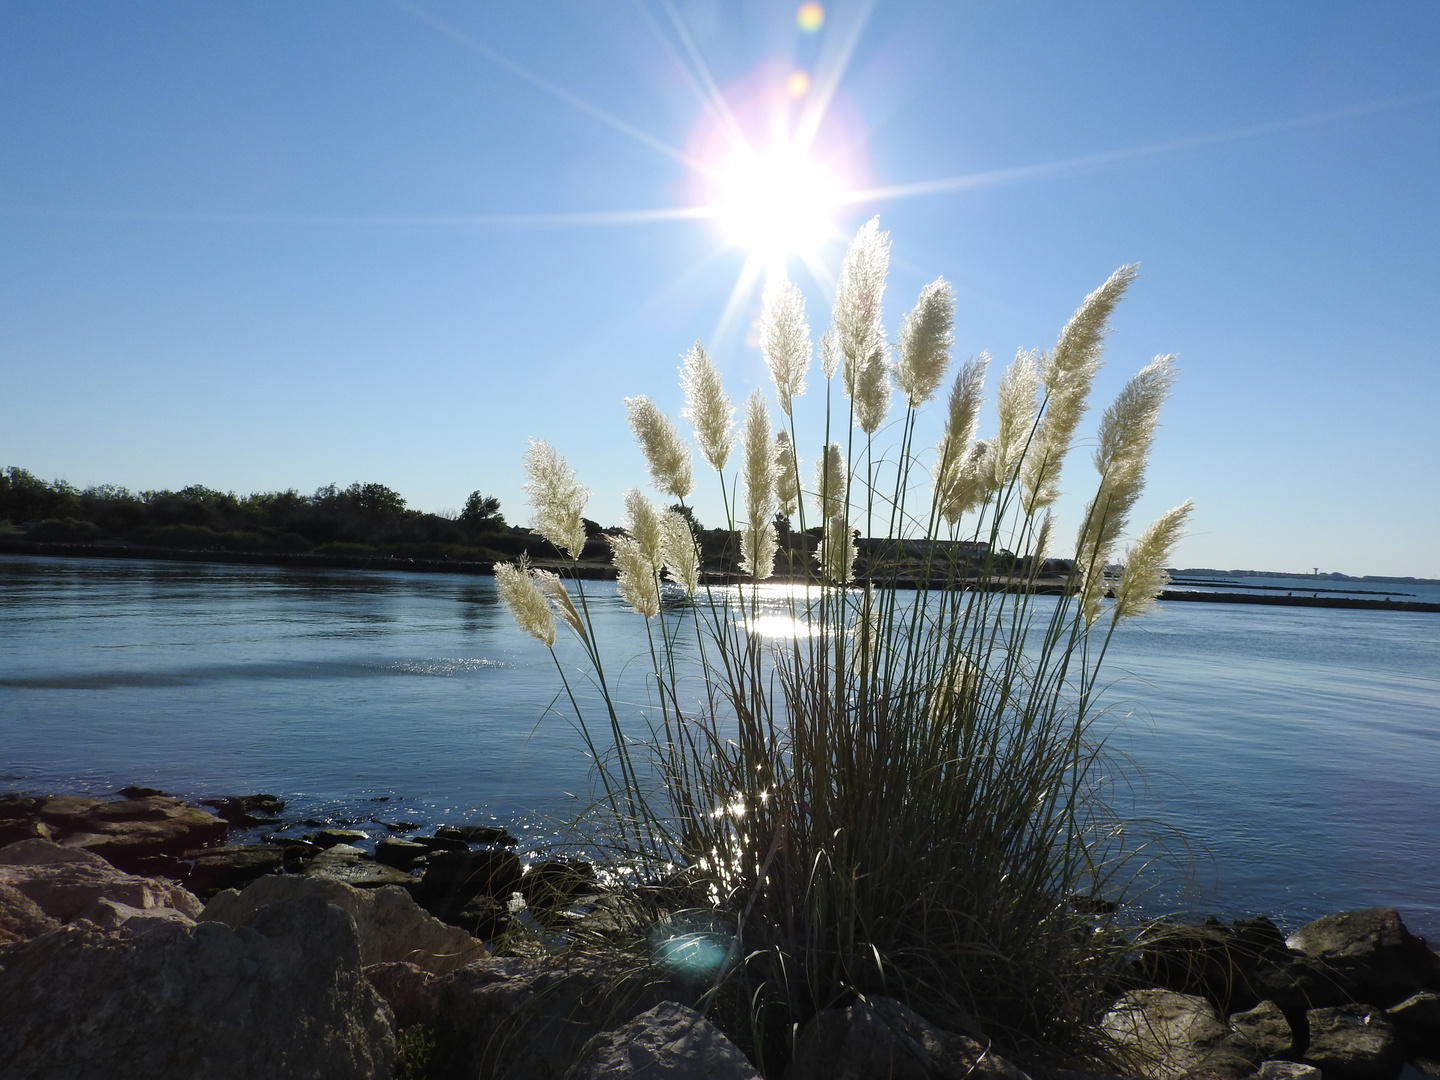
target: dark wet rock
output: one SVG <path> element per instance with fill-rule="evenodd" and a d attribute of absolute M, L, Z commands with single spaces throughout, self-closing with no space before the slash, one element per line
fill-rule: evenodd
<path fill-rule="evenodd" d="M 1303 1061 L 1320 1069 L 1326 1080 L 1389 1080 L 1402 1062 L 1401 1049 L 1395 1029 L 1385 1018 L 1381 1011 L 1364 1005 L 1350 1005 L 1313 1009 L 1308 1012 L 1309 1043 Z"/>
<path fill-rule="evenodd" d="M 1160 989 L 1133 990 L 1121 997 L 1102 1020 L 1102 1029 L 1115 1045 L 1119 1057 L 1140 1074 L 1159 1080 L 1174 1080 L 1199 1073 L 1234 1078 L 1249 1076 L 1258 1067 L 1261 1057 L 1242 1032 L 1230 1030 L 1207 998 Z"/>
<path fill-rule="evenodd" d="M 44 917 L 60 925 L 83 919 L 112 927 L 131 919 L 179 919 L 187 922 L 199 914 L 203 906 L 194 895 L 170 881 L 127 874 L 93 853 L 64 847 L 45 840 L 32 839 L 0 848 L 0 884 L 31 901 Z M 33 922 L 29 908 L 20 906 L 11 922 L 11 930 L 18 937 L 20 926 Z M 8 920 L 0 915 L 0 926 Z"/>
<path fill-rule="evenodd" d="M 375 858 L 377 862 L 404 871 L 410 870 L 430 853 L 431 849 L 425 845 L 392 837 L 386 837 L 377 842 L 375 850 Z"/>
<path fill-rule="evenodd" d="M 1421 939 L 1409 933 L 1395 910 L 1380 907 L 1328 915 L 1303 926 L 1288 939 L 1289 946 L 1327 965 L 1352 987 L 1355 1000 L 1391 1005 L 1422 988 L 1440 989 L 1440 960 Z"/>
<path fill-rule="evenodd" d="M 505 828 L 496 826 L 468 825 L 453 826 L 443 825 L 436 829 L 436 836 L 445 838 L 461 840 L 467 844 L 477 844 L 507 846 L 515 846 L 518 842 Z"/>
<path fill-rule="evenodd" d="M 1397 1029 L 1409 1057 L 1431 1057 L 1440 1058 L 1440 993 L 1428 990 L 1419 992 L 1386 1010 L 1386 1017 Z"/>
<path fill-rule="evenodd" d="M 362 850 L 346 845 L 337 845 L 320 853 L 310 860 L 305 870 L 305 876 L 343 883 L 358 888 L 375 888 L 390 885 L 412 888 L 417 885 L 416 879 L 397 869 L 377 863 Z"/>
<path fill-rule="evenodd" d="M 436 852 L 429 858 L 417 895 L 424 904 L 451 898 L 467 898 L 478 895 L 506 898 L 518 887 L 522 876 L 522 868 L 518 857 L 511 852 L 492 850 L 470 851 Z"/>
<path fill-rule="evenodd" d="M 566 1075 L 566 1080 L 744 1080 L 761 1080 L 748 1059 L 717 1027 L 693 1009 L 668 1000 L 591 1039 Z"/>
<path fill-rule="evenodd" d="M 1231 1015 L 1228 1020 L 1232 1031 L 1238 1032 L 1263 1060 L 1290 1058 L 1297 1050 L 1294 1032 L 1284 1013 L 1275 1002 L 1266 1001 L 1252 1009 Z"/>
<path fill-rule="evenodd" d="M 542 860 L 527 868 L 519 884 L 519 889 L 530 907 L 542 911 L 568 905 L 579 895 L 595 892 L 595 868 L 591 863 L 579 860 Z"/>
<path fill-rule="evenodd" d="M 434 851 L 457 851 L 466 852 L 470 851 L 470 845 L 465 841 L 454 837 L 438 836 L 415 836 L 410 838 L 412 842 L 420 844 Z"/>
<path fill-rule="evenodd" d="M 201 800 L 200 805 L 215 808 L 216 814 L 233 826 L 248 827 L 277 822 L 286 805 L 285 801 L 273 795 L 263 793 L 246 796 L 238 796 L 207 800 Z"/>
<path fill-rule="evenodd" d="M 1294 1027 L 1298 1028 L 1305 1012 L 1311 1008 L 1339 1005 L 1353 1000 L 1353 990 L 1339 974 L 1320 960 L 1293 951 L 1284 964 L 1263 964 L 1251 974 L 1251 985 L 1259 997 L 1276 1002 L 1286 1013 Z"/>
<path fill-rule="evenodd" d="M 912 1009 L 897 1001 L 879 997 L 820 1012 L 801 1030 L 787 1076 L 791 1080 L 965 1080 L 1024 1080 L 1025 1074 L 1009 1062 L 988 1052 L 983 1044 L 966 1036 L 934 1027 Z"/>
<path fill-rule="evenodd" d="M 73 796 L 57 796 L 37 800 L 33 810 L 34 818 L 47 826 L 53 837 L 67 846 L 91 851 L 124 870 L 137 873 L 180 872 L 178 857 L 187 851 L 223 841 L 228 831 L 227 823 L 207 812 L 165 795 L 147 795 L 115 801 Z"/>
<path fill-rule="evenodd" d="M 355 923 L 346 913 L 318 898 L 262 908 L 241 930 L 214 923 L 129 925 L 110 934 L 69 926 L 7 949 L 0 979 L 0 1075 L 6 1077 L 102 1080 L 133 1076 L 156 1080 L 251 1080 L 255 1077 L 305 1076 L 319 1080 L 361 1080 L 389 1077 L 396 1047 L 388 1008 L 359 971 Z"/>
<path fill-rule="evenodd" d="M 56 835 L 55 830 L 45 822 L 31 818 L 0 819 L 0 847 L 27 839 L 38 839 L 53 840 Z"/>
<path fill-rule="evenodd" d="M 192 866 L 185 883 L 198 897 L 207 898 L 224 889 L 241 888 L 264 874 L 279 872 L 284 867 L 285 851 L 278 846 L 265 844 L 223 846 L 193 853 Z"/>
<path fill-rule="evenodd" d="M 1181 993 L 1204 995 L 1224 1014 L 1252 1006 L 1263 998 L 1254 985 L 1253 974 L 1263 964 L 1286 963 L 1290 957 L 1280 930 L 1267 918 L 1257 917 L 1227 926 L 1212 918 L 1199 925 L 1160 923 L 1150 927 L 1139 937 L 1138 971 L 1147 984 Z"/>
<path fill-rule="evenodd" d="M 389 831 L 393 833 L 402 833 L 415 831 L 422 827 L 419 822 L 405 820 L 407 821 L 385 822 L 379 822 Z"/>
<path fill-rule="evenodd" d="M 343 844 L 353 844 L 370 840 L 369 834 L 361 830 L 342 828 L 324 828 L 306 838 L 313 843 L 323 848 L 331 848 Z"/>
<path fill-rule="evenodd" d="M 134 799 L 160 796 L 169 797 L 168 793 L 159 789 L 143 786 L 129 785 L 120 789 L 117 794 L 127 799 Z"/>
<path fill-rule="evenodd" d="M 493 941 L 519 929 L 519 924 L 505 901 L 482 894 L 467 898 L 453 896 L 431 901 L 423 906 L 436 917 L 484 941 Z"/>
<path fill-rule="evenodd" d="M 0 795 L 0 823 L 30 817 L 33 813 L 38 800 L 34 798 L 13 794 Z"/>
<path fill-rule="evenodd" d="M 448 925 L 421 909 L 406 890 L 393 886 L 361 890 L 336 881 L 292 876 L 271 876 L 257 880 L 242 891 L 228 890 L 215 896 L 201 914 L 200 921 L 218 921 L 234 927 L 242 926 L 263 906 L 317 896 L 347 912 L 355 920 L 361 965 L 404 961 L 433 974 L 443 974 L 488 955 L 482 943 L 454 926 Z"/>

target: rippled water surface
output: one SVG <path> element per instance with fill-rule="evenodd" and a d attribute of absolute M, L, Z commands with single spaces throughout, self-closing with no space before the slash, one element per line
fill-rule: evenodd
<path fill-rule="evenodd" d="M 537 844 L 551 832 L 545 816 L 568 813 L 590 787 L 576 732 L 551 706 L 560 686 L 550 654 L 515 629 L 489 578 L 199 564 L 0 557 L 0 789 L 107 792 L 125 783 L 146 784 L 196 797 L 268 790 L 317 813 L 408 818 L 428 824 L 493 817 L 527 828 Z M 1289 925 L 1341 907 L 1396 905 L 1415 929 L 1440 938 L 1440 614 L 1174 602 L 1166 611 L 1123 627 L 1106 662 L 1111 743 L 1138 765 L 1127 812 L 1164 821 L 1189 842 L 1188 876 L 1156 871 L 1156 904 L 1235 916 L 1262 911 Z M 621 609 L 611 584 L 589 584 L 595 615 L 619 662 L 645 648 L 641 620 Z M 621 676 L 640 698 L 637 663 Z"/>

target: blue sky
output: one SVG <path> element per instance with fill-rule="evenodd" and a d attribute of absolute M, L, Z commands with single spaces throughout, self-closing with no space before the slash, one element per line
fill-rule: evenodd
<path fill-rule="evenodd" d="M 457 509 L 474 488 L 498 495 L 511 522 L 526 523 L 520 459 L 528 435 L 552 440 L 594 492 L 588 516 L 618 523 L 622 491 L 646 478 L 620 399 L 645 392 L 678 418 L 677 362 L 694 339 L 708 343 L 736 400 L 767 375 L 746 333 L 759 308 L 753 289 L 724 317 L 747 256 L 708 221 L 673 212 L 702 202 L 693 165 L 710 84 L 736 106 L 799 71 L 836 92 L 821 147 L 844 145 L 852 187 L 884 190 L 953 179 L 930 193 L 855 202 L 835 211 L 837 237 L 878 213 L 894 244 L 886 322 L 893 332 L 923 283 L 943 274 L 957 291 L 957 355 L 991 350 L 998 370 L 1020 348 L 1048 347 L 1077 303 L 1119 265 L 1139 261 L 1143 274 L 1116 315 L 1098 403 L 1158 353 L 1177 353 L 1182 376 L 1166 412 L 1135 527 L 1188 496 L 1198 504 L 1176 565 L 1440 576 L 1440 208 L 1440 7 L 1432 3 L 830 3 L 817 33 L 799 29 L 795 3 L 606 2 L 482 5 L 445 2 L 50 3 L 10 0 L 0 21 L 0 462 L 80 484 L 265 490 L 378 480 L 424 510 Z M 819 248 L 820 279 L 793 260 L 818 336 L 844 243 Z M 1082 494 L 1090 474 L 1083 445 L 1067 464 L 1067 490 Z M 719 522 L 714 482 L 701 482 L 699 517 Z M 1062 534 L 1073 533 L 1079 495 L 1062 506 Z"/>

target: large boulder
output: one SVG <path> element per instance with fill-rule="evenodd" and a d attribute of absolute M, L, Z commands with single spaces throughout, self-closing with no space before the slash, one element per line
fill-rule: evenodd
<path fill-rule="evenodd" d="M 761 1080 L 748 1059 L 717 1027 L 692 1008 L 668 1000 L 591 1040 L 567 1075 L 566 1080 Z"/>
<path fill-rule="evenodd" d="M 188 851 L 223 841 L 229 829 L 228 823 L 203 809 L 190 806 L 173 797 L 157 794 L 118 800 L 106 800 L 74 796 L 55 796 L 37 800 L 32 813 L 67 846 L 89 850 L 126 871 L 143 871 L 158 865 L 157 860 L 174 860 Z"/>
<path fill-rule="evenodd" d="M 1440 989 L 1440 960 L 1421 939 L 1409 933 L 1396 910 L 1378 907 L 1329 915 L 1304 925 L 1287 939 L 1288 946 L 1326 965 L 1348 984 L 1353 994 L 1352 1000 L 1390 1006 L 1422 988 Z"/>
<path fill-rule="evenodd" d="M 1255 970 L 1263 964 L 1284 964 L 1289 958 L 1284 937 L 1272 921 L 1261 916 L 1226 925 L 1212 918 L 1199 925 L 1158 922 L 1147 927 L 1138 938 L 1138 968 L 1147 985 L 1207 997 L 1223 1015 L 1255 1005 L 1261 998 L 1252 982 Z"/>
<path fill-rule="evenodd" d="M 1231 1030 L 1206 998 L 1159 989 L 1132 990 L 1120 998 L 1102 1020 L 1102 1031 L 1112 1042 L 1117 1056 L 1140 1074 L 1158 1080 L 1175 1080 L 1193 1074 L 1204 1073 L 1222 1077 L 1245 1077 L 1257 1070 L 1263 1059 L 1242 1030 Z"/>
<path fill-rule="evenodd" d="M 0 942 L 25 939 L 79 919 L 111 928 L 135 918 L 193 920 L 203 910 L 200 901 L 185 889 L 166 880 L 127 874 L 91 852 L 68 848 L 47 840 L 29 839 L 0 848 Z"/>
<path fill-rule="evenodd" d="M 220 922 L 233 927 L 245 925 L 263 906 L 316 896 L 348 912 L 357 926 L 360 965 L 406 961 L 432 974 L 445 974 L 488 954 L 483 944 L 461 930 L 440 921 L 420 908 L 406 890 L 392 885 L 374 889 L 358 889 L 339 882 L 298 876 L 269 876 L 258 879 L 241 891 L 227 890 L 215 895 L 199 917 L 201 922 Z"/>
<path fill-rule="evenodd" d="M 1250 1010 L 1233 1014 L 1229 1018 L 1230 1028 L 1252 1047 L 1262 1060 L 1288 1059 L 1296 1050 L 1294 1032 L 1285 1014 L 1274 1001 L 1266 1001 Z"/>
<path fill-rule="evenodd" d="M 801 1031 L 787 1075 L 790 1080 L 1007 1080 L 1025 1080 L 1025 1074 L 970 1037 L 936 1028 L 913 1010 L 897 1000 L 879 997 L 820 1012 Z"/>
<path fill-rule="evenodd" d="M 348 914 L 317 896 L 262 908 L 238 931 L 218 923 L 154 922 L 106 933 L 78 926 L 65 927 L 2 951 L 0 961 L 0 1080 L 109 1080 L 123 1076 L 143 1076 L 150 1080 L 252 1080 L 256 1077 L 304 1077 L 316 1080 L 366 1080 L 390 1077 L 396 1046 L 388 1008 L 361 975 L 355 923 Z"/>
<path fill-rule="evenodd" d="M 1303 1061 L 1319 1069 L 1326 1080 L 1390 1080 L 1402 1062 L 1401 1048 L 1394 1028 L 1379 1010 L 1363 1006 L 1341 1006 L 1315 1009 L 1308 1011 L 1309 1043 Z"/>

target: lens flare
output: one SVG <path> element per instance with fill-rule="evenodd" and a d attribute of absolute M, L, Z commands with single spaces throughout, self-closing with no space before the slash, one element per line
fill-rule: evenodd
<path fill-rule="evenodd" d="M 821 4 L 813 1 L 801 4 L 797 12 L 796 21 L 800 30 L 807 33 L 816 33 L 823 25 L 825 17 L 824 10 Z"/>
<path fill-rule="evenodd" d="M 834 228 L 834 215 L 842 203 L 843 190 L 831 173 L 793 146 L 779 146 L 760 153 L 739 153 L 716 178 L 717 225 L 727 242 L 769 258 L 811 252 L 825 240 Z"/>
<path fill-rule="evenodd" d="M 811 83 L 808 74 L 802 70 L 797 70 L 791 74 L 786 84 L 787 92 L 792 99 L 798 100 L 806 96 L 809 91 Z"/>

